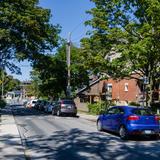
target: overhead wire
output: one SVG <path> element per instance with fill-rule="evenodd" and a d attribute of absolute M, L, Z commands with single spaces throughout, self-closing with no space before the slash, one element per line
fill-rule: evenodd
<path fill-rule="evenodd" d="M 85 19 L 85 20 L 82 21 L 73 28 L 70 33 L 71 33 L 72 36 L 73 33 L 74 32 L 82 25 L 80 24 L 84 24 L 84 22 L 89 18 L 89 14 Z M 80 38 L 82 38 L 85 34 L 86 36 L 87 30 L 85 27 L 85 32 L 72 40 L 72 42 L 79 42 Z"/>
<path fill-rule="evenodd" d="M 76 28 L 79 28 L 81 24 L 85 24 L 83 23 L 88 19 L 89 15 L 85 18 L 86 19 L 82 21 L 78 24 L 71 30 L 71 34 L 76 30 L 78 29 Z"/>

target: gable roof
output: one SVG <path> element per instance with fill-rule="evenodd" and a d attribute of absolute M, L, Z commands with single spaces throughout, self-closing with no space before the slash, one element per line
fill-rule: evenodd
<path fill-rule="evenodd" d="M 89 84 L 89 86 L 87 86 L 81 89 L 76 93 L 77 95 L 88 89 L 94 85 L 100 82 L 102 78 L 102 77 L 99 78 Z"/>

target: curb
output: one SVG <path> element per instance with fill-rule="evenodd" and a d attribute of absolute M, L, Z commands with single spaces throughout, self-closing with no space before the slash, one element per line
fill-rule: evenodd
<path fill-rule="evenodd" d="M 78 114 L 79 116 L 80 117 L 89 121 L 96 122 L 97 120 L 97 116 L 90 115 L 84 114 L 80 114 L 82 113 Z"/>
<path fill-rule="evenodd" d="M 7 154 L 8 158 L 9 159 L 10 159 L 12 154 L 15 156 L 15 159 L 18 159 L 18 156 L 20 156 L 19 159 L 23 159 L 26 160 L 25 154 L 24 153 L 25 149 L 22 143 L 18 128 L 16 122 L 15 124 L 15 119 L 12 112 L 11 108 L 6 108 L 8 109 L 4 110 L 4 117 L 2 113 L 0 118 L 1 120 L 0 126 L 1 130 L 1 135 L 3 139 L 4 136 L 4 141 L 1 142 L 1 146 L 2 145 L 4 150 L 2 151 L 2 155 L 3 159 Z M 5 138 L 9 135 L 10 138 L 8 139 Z M 2 123 L 2 127 L 1 125 Z M 8 127 L 10 128 L 7 128 Z"/>
<path fill-rule="evenodd" d="M 16 125 L 17 127 L 17 128 L 21 141 L 24 151 L 24 154 L 25 160 L 31 160 L 31 157 L 25 152 L 27 152 L 26 148 L 27 144 L 25 136 L 21 134 L 20 129 L 19 131 L 19 126 L 16 121 L 13 110 L 12 108 L 11 111 Z"/>

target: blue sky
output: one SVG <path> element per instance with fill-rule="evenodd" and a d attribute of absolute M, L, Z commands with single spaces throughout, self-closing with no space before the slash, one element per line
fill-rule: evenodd
<path fill-rule="evenodd" d="M 93 8 L 94 4 L 89 1 L 91 0 L 40 0 L 40 4 L 38 4 L 44 8 L 52 9 L 51 10 L 52 17 L 51 19 L 51 23 L 55 25 L 58 24 L 62 27 L 62 30 L 60 36 L 63 38 L 67 39 L 68 37 L 69 32 L 71 32 L 71 40 L 73 43 L 78 45 L 79 44 L 79 40 L 86 35 L 86 33 L 89 28 L 85 26 L 84 27 L 84 22 L 89 19 L 89 15 L 85 13 L 85 11 L 90 9 Z M 29 76 L 31 69 L 29 66 L 28 62 L 25 62 L 19 65 L 20 66 L 21 66 L 22 75 L 13 75 L 14 77 L 19 79 L 23 81 L 29 79 Z"/>

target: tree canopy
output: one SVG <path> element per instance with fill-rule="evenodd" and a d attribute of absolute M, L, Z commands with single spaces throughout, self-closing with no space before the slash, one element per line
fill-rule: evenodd
<path fill-rule="evenodd" d="M 33 70 L 32 75 L 33 83 L 38 86 L 37 87 L 39 94 L 39 96 L 45 96 L 58 97 L 61 93 L 66 91 L 66 73 L 67 75 L 66 67 L 66 63 L 59 59 L 55 56 L 51 55 L 41 55 L 41 58 L 38 59 L 40 60 L 36 62 L 33 67 L 34 71 Z M 36 82 L 38 83 L 35 83 Z"/>
<path fill-rule="evenodd" d="M 0 78 L 1 76 L 0 80 L 0 84 L 1 86 L 3 82 L 3 90 L 4 88 L 3 92 L 4 96 L 8 91 L 17 90 L 19 89 L 20 81 L 18 79 L 14 79 L 12 76 L 8 75 L 7 74 L 7 73 L 1 70 L 0 71 Z M 0 87 L 0 95 L 3 96 L 1 95 L 2 91 L 2 87 Z M 2 75 L 3 73 L 3 77 Z"/>
<path fill-rule="evenodd" d="M 43 8 L 39 6 L 39 0 L 1 0 L 0 3 L 0 47 L 1 65 L 5 65 L 7 67 L 13 72 L 17 71 L 16 65 L 10 61 L 15 59 L 19 61 L 26 59 L 33 61 L 37 59 L 38 55 L 43 53 L 46 51 L 52 51 L 52 49 L 58 45 L 58 41 L 59 37 L 58 34 L 61 28 L 57 25 L 55 26 L 49 23 L 51 15 L 50 10 Z"/>
<path fill-rule="evenodd" d="M 160 66 L 160 19 L 159 21 L 160 13 L 160 1 L 156 0 L 105 0 L 101 1 L 97 0 L 90 0 L 95 3 L 95 7 L 86 13 L 91 14 L 92 18 L 86 22 L 86 25 L 92 26 L 93 30 L 91 33 L 90 38 L 84 39 L 82 41 L 82 45 L 84 49 L 84 52 L 88 52 L 87 58 L 90 65 L 94 70 L 95 65 L 99 64 L 98 72 L 106 72 L 115 77 L 123 77 L 130 76 L 134 73 L 138 74 L 141 77 L 145 77 L 149 78 L 150 90 L 154 89 L 154 84 L 159 80 Z M 115 50 L 113 57 L 111 61 L 108 59 L 109 55 L 113 54 L 112 50 Z M 117 58 L 116 54 L 120 54 Z"/>
<path fill-rule="evenodd" d="M 32 77 L 35 88 L 38 88 L 39 94 L 41 96 L 57 97 L 62 96 L 67 96 L 66 90 L 67 86 L 67 75 L 66 54 L 66 42 L 64 41 L 58 49 L 55 55 L 41 55 L 41 59 L 40 57 L 38 62 L 37 60 L 35 64 L 34 62 L 34 72 L 32 72 Z M 85 85 L 88 85 L 89 82 L 88 73 L 83 63 L 83 56 L 81 56 L 81 49 L 76 47 L 72 44 L 71 49 L 71 87 L 72 93 L 79 88 Z"/>

